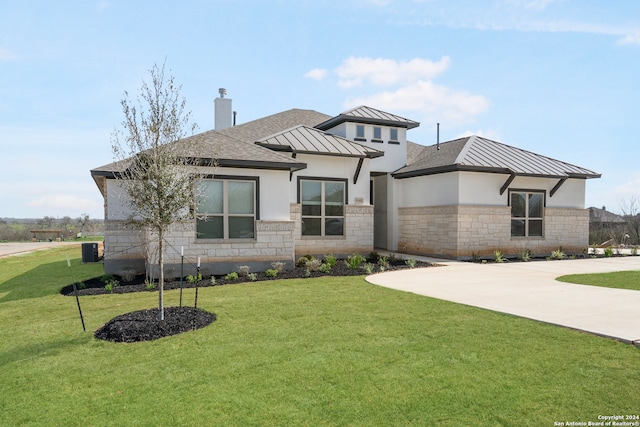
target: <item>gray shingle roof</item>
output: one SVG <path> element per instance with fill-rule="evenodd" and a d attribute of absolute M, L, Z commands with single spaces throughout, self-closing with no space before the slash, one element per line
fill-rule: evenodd
<path fill-rule="evenodd" d="M 439 144 L 440 150 L 434 145 L 421 148 L 413 147 L 407 153 L 414 158 L 408 157 L 408 165 L 396 171 L 393 176 L 397 178 L 405 178 L 416 176 L 460 170 L 506 173 L 524 176 L 541 176 L 563 178 L 571 177 L 582 178 L 597 178 L 601 175 L 590 170 L 481 137 L 477 136 L 471 136 Z"/>
<path fill-rule="evenodd" d="M 287 151 L 296 153 L 319 154 L 340 156 L 347 157 L 373 158 L 383 156 L 384 152 L 353 142 L 342 137 L 326 133 L 320 130 L 306 126 L 300 125 L 270 136 L 263 138 L 255 143 L 277 151 Z"/>
<path fill-rule="evenodd" d="M 603 209 L 598 208 L 594 207 L 589 207 L 590 223 L 614 223 L 621 224 L 626 223 L 626 220 L 621 216 Z"/>
<path fill-rule="evenodd" d="M 220 133 L 236 139 L 244 141 L 252 144 L 257 141 L 267 136 L 275 134 L 298 125 L 302 125 L 314 127 L 330 118 L 330 116 L 311 110 L 291 109 L 286 111 L 268 116 L 232 127 L 221 130 Z"/>
<path fill-rule="evenodd" d="M 240 167 L 251 167 L 267 169 L 284 169 L 295 170 L 304 169 L 306 165 L 290 157 L 253 144 L 235 139 L 214 130 L 191 136 L 168 144 L 174 146 L 174 154 L 185 158 L 204 159 L 215 159 L 219 166 Z M 128 166 L 127 160 L 112 163 L 91 170 L 92 175 L 107 175 L 114 172 L 121 172 Z"/>
<path fill-rule="evenodd" d="M 342 113 L 319 124 L 315 127 L 322 130 L 326 130 L 348 121 L 362 123 L 387 125 L 392 126 L 403 127 L 410 129 L 417 127 L 420 123 L 409 119 L 369 107 L 365 106 L 360 106 Z"/>

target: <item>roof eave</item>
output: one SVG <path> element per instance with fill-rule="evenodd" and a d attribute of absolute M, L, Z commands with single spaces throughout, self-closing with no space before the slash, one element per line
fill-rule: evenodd
<path fill-rule="evenodd" d="M 315 126 L 316 129 L 323 130 L 327 130 L 346 122 L 350 122 L 366 124 L 377 124 L 386 125 L 411 129 L 418 127 L 421 123 L 410 121 L 412 122 L 397 121 L 362 117 L 358 117 L 341 114 Z"/>

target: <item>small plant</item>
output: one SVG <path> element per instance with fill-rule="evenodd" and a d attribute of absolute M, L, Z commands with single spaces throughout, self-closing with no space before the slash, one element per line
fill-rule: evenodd
<path fill-rule="evenodd" d="M 202 280 L 202 275 L 200 274 L 196 274 L 198 275 L 188 275 L 186 278 L 186 280 L 190 283 L 194 284 Z"/>
<path fill-rule="evenodd" d="M 636 246 L 632 246 L 631 249 L 631 255 L 636 256 L 638 255 L 638 247 Z"/>
<path fill-rule="evenodd" d="M 272 267 L 280 273 L 284 271 L 285 263 L 280 261 L 276 261 L 271 263 Z"/>
<path fill-rule="evenodd" d="M 210 279 L 211 285 L 214 286 L 216 285 L 216 280 L 215 276 L 212 275 Z"/>
<path fill-rule="evenodd" d="M 86 288 L 86 284 L 83 282 L 78 282 L 76 283 L 77 289 L 84 289 Z"/>
<path fill-rule="evenodd" d="M 311 276 L 311 272 L 308 268 L 306 269 L 305 270 L 305 277 L 309 277 Z"/>
<path fill-rule="evenodd" d="M 389 268 L 389 257 L 387 256 L 379 256 L 377 260 L 379 266 L 384 268 L 387 269 Z"/>
<path fill-rule="evenodd" d="M 104 288 L 107 292 L 112 293 L 114 288 L 114 287 L 111 283 L 107 283 Z"/>
<path fill-rule="evenodd" d="M 362 265 L 362 267 L 367 274 L 371 274 L 374 272 L 375 266 L 373 263 L 366 263 Z"/>
<path fill-rule="evenodd" d="M 324 263 L 317 269 L 325 274 L 330 272 L 332 268 L 330 264 L 326 263 Z"/>
<path fill-rule="evenodd" d="M 560 249 L 553 251 L 552 252 L 550 258 L 552 260 L 561 260 L 566 258 L 567 257 L 565 253 L 563 252 L 561 248 Z"/>
<path fill-rule="evenodd" d="M 612 257 L 613 255 L 613 249 L 611 247 L 607 247 L 605 248 L 604 249 L 604 257 Z"/>
<path fill-rule="evenodd" d="M 265 272 L 265 276 L 267 277 L 276 278 L 278 275 L 278 271 L 275 269 L 267 269 Z"/>
<path fill-rule="evenodd" d="M 586 259 L 588 257 L 589 249 L 587 248 L 582 248 L 581 255 L 583 259 Z"/>
<path fill-rule="evenodd" d="M 314 258 L 310 259 L 309 259 L 306 264 L 306 268 L 310 271 L 317 271 L 322 264 L 322 261 L 318 259 Z"/>
<path fill-rule="evenodd" d="M 233 281 L 238 280 L 239 276 L 237 272 L 232 272 L 230 273 L 229 273 L 225 276 L 226 280 L 231 281 Z"/>
<path fill-rule="evenodd" d="M 106 284 L 108 281 L 113 280 L 114 280 L 114 276 L 110 274 L 105 274 L 100 277 L 100 281 L 101 281 Z"/>
<path fill-rule="evenodd" d="M 247 276 L 251 281 L 256 281 L 257 279 L 257 274 L 255 273 L 248 273 Z"/>
<path fill-rule="evenodd" d="M 242 265 L 237 267 L 239 275 L 243 277 L 247 277 L 249 273 L 250 269 L 250 267 L 246 265 Z"/>
<path fill-rule="evenodd" d="M 145 289 L 148 291 L 152 291 L 156 289 L 156 286 L 154 282 L 149 280 L 145 280 Z"/>
<path fill-rule="evenodd" d="M 329 266 L 329 269 L 333 268 L 336 265 L 337 261 L 336 257 L 332 254 L 331 254 L 324 256 L 324 260 L 325 264 Z"/>
<path fill-rule="evenodd" d="M 355 269 L 359 268 L 361 264 L 365 261 L 365 259 L 362 255 L 358 254 L 354 254 L 354 255 L 349 256 L 346 261 L 345 261 L 349 269 L 355 270 Z"/>
<path fill-rule="evenodd" d="M 529 262 L 531 259 L 531 252 L 529 249 L 525 249 L 525 250 L 521 252 L 519 257 L 521 261 L 525 262 Z"/>
<path fill-rule="evenodd" d="M 498 250 L 496 250 L 492 253 L 494 254 L 494 259 L 496 263 L 504 263 L 505 261 L 504 255 L 503 255 L 502 251 Z"/>
<path fill-rule="evenodd" d="M 304 267 L 309 259 L 311 258 L 307 256 L 303 256 L 299 258 L 298 259 L 296 262 L 296 266 L 299 267 Z"/>
<path fill-rule="evenodd" d="M 120 285 L 120 283 L 117 279 L 113 279 L 113 278 L 111 279 L 106 281 L 105 285 L 110 285 L 112 289 Z"/>
<path fill-rule="evenodd" d="M 476 263 L 477 261 L 478 263 L 478 254 L 476 252 L 472 252 L 471 258 L 472 262 Z"/>
<path fill-rule="evenodd" d="M 411 258 L 406 260 L 405 259 L 405 264 L 410 268 L 412 269 L 416 267 L 417 262 L 415 259 Z"/>
<path fill-rule="evenodd" d="M 377 252 L 373 251 L 371 252 L 370 252 L 367 258 L 368 260 L 377 261 L 379 258 L 379 254 Z"/>

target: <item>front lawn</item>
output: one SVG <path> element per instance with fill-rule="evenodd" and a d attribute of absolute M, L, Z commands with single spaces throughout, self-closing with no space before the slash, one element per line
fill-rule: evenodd
<path fill-rule="evenodd" d="M 640 271 L 621 271 L 621 272 L 586 274 L 579 274 L 567 275 L 557 278 L 558 281 L 595 286 L 634 290 L 640 290 Z"/>
<path fill-rule="evenodd" d="M 59 295 L 60 288 L 69 283 L 65 253 L 71 253 L 77 281 L 100 275 L 99 264 L 79 265 L 80 247 L 59 249 L 0 260 L 0 425 L 112 425 L 116 426 L 289 425 L 327 426 L 344 425 L 552 425 L 556 422 L 597 420 L 598 415 L 637 414 L 640 402 L 637 386 L 640 380 L 640 351 L 632 346 L 559 327 L 371 285 L 361 277 L 295 279 L 206 288 L 199 290 L 198 307 L 218 315 L 216 321 L 203 329 L 153 341 L 131 344 L 116 344 L 95 339 L 91 332 L 83 333 L 74 299 Z M 88 332 L 94 331 L 116 315 L 157 306 L 157 292 L 81 297 Z M 178 291 L 165 293 L 166 306 L 177 305 Z M 184 301 L 192 302 L 194 290 L 184 292 Z"/>

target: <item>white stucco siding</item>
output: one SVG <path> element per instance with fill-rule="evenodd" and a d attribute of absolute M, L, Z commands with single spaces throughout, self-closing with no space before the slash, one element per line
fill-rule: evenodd
<path fill-rule="evenodd" d="M 400 180 L 396 180 L 399 195 L 397 197 L 398 207 L 415 207 L 456 205 L 459 201 L 459 174 L 456 172 L 447 173 L 415 177 Z"/>
<path fill-rule="evenodd" d="M 129 203 L 129 198 L 122 182 L 118 180 L 108 179 L 106 182 L 106 219 L 111 220 L 125 220 L 130 218 L 133 213 Z"/>
<path fill-rule="evenodd" d="M 585 188 L 586 180 L 582 179 L 567 179 L 555 193 L 552 197 L 550 193 L 560 179 L 556 178 L 520 177 L 516 177 L 509 187 L 511 189 L 538 190 L 542 190 L 546 191 L 546 206 L 552 208 L 574 208 L 583 209 L 585 201 Z M 507 195 L 506 191 L 503 196 Z"/>
<path fill-rule="evenodd" d="M 330 178 L 346 179 L 348 183 L 348 204 L 356 204 L 356 198 L 362 198 L 364 205 L 370 204 L 370 195 L 369 190 L 370 182 L 369 178 L 370 170 L 370 159 L 364 159 L 357 182 L 354 184 L 353 180 L 355 175 L 359 159 L 357 158 L 348 158 L 335 156 L 309 155 L 299 154 L 296 159 L 307 164 L 308 168 L 295 172 L 289 186 L 289 203 L 297 203 L 297 177 Z"/>

